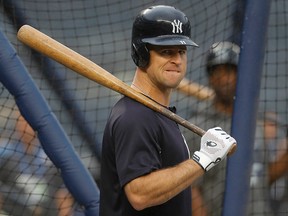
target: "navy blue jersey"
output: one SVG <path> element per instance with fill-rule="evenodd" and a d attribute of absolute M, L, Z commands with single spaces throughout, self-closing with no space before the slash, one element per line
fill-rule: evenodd
<path fill-rule="evenodd" d="M 177 215 L 178 216 L 191 216 L 191 192 L 189 188 L 167 202 L 159 206 L 151 207 L 141 211 L 135 211 L 128 201 L 125 194 L 124 189 L 125 184 L 136 178 L 144 175 L 159 169 L 170 167 L 180 163 L 189 158 L 189 151 L 185 141 L 176 123 L 166 117 L 127 97 L 123 97 L 113 108 L 106 126 L 103 139 L 101 170 L 100 216 L 136 216 L 140 215 L 159 216 Z"/>

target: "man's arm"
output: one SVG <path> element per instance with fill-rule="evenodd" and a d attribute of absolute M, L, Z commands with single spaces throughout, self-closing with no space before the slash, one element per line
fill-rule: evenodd
<path fill-rule="evenodd" d="M 129 201 L 133 207 L 137 210 L 141 210 L 146 208 L 164 203 L 172 198 L 188 187 L 199 177 L 204 174 L 204 170 L 202 169 L 200 165 L 191 159 L 189 159 L 181 163 L 174 167 L 169 168 L 156 171 L 141 177 L 135 179 L 130 182 L 126 185 L 124 189 Z"/>
<path fill-rule="evenodd" d="M 178 194 L 189 186 L 198 178 L 225 158 L 227 154 L 236 143 L 235 139 L 229 135 L 219 127 L 216 127 L 208 130 L 201 138 L 201 147 L 199 151 L 194 152 L 192 159 L 187 160 L 173 167 L 152 172 L 152 173 L 137 178 L 126 184 L 124 188 L 127 197 L 132 206 L 137 210 L 141 210 L 146 208 L 164 203 Z"/>
<path fill-rule="evenodd" d="M 282 155 L 279 159 L 274 162 L 270 163 L 269 168 L 269 183 L 271 184 L 275 182 L 275 181 L 281 177 L 286 173 L 288 173 L 288 151 L 286 151 L 284 155 Z"/>

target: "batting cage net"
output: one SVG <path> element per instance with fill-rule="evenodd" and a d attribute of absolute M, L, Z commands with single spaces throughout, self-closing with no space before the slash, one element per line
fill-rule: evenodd
<path fill-rule="evenodd" d="M 79 182 L 68 189 L 67 184 L 79 175 L 63 181 L 64 170 L 60 170 L 52 156 L 65 161 L 65 151 L 53 152 L 53 145 L 44 147 L 38 138 L 38 134 L 28 125 L 29 117 L 37 114 L 40 101 L 29 96 L 36 91 L 41 94 L 58 121 L 76 153 L 96 184 L 95 189 L 106 182 L 100 182 L 101 146 L 103 130 L 111 108 L 122 95 L 77 74 L 58 63 L 32 50 L 17 39 L 17 31 L 24 24 L 30 25 L 91 60 L 126 83 L 131 84 L 136 66 L 132 61 L 130 52 L 132 23 L 139 11 L 152 5 L 166 4 L 174 6 L 185 12 L 191 22 L 192 40 L 198 44 L 199 48 L 188 48 L 188 66 L 186 78 L 179 88 L 172 94 L 171 105 L 177 107 L 177 114 L 205 130 L 211 127 L 220 126 L 230 132 L 232 112 L 218 112 L 213 103 L 215 94 L 210 84 L 206 70 L 206 59 L 209 48 L 214 42 L 227 41 L 241 45 L 241 35 L 245 18 L 245 1 L 229 0 L 161 0 L 157 1 L 147 0 L 138 1 L 128 0 L 123 1 L 117 0 L 98 1 L 92 0 L 53 0 L 47 1 L 25 0 L 0 0 L 0 29 L 3 35 L 0 41 L 0 71 L 1 75 L 0 92 L 0 209 L 2 215 L 83 215 L 84 210 L 77 193 L 70 188 L 80 191 L 85 186 L 85 182 Z M 287 181 L 284 163 L 280 163 L 271 170 L 269 165 L 287 153 L 287 102 L 288 88 L 287 84 L 288 44 L 287 18 L 288 4 L 285 0 L 271 1 L 261 82 L 255 142 L 248 151 L 253 152 L 253 163 L 247 171 L 251 173 L 250 183 L 252 192 L 246 205 L 250 215 L 284 215 L 288 213 Z M 225 161 L 210 171 L 193 185 L 193 214 L 198 215 L 220 215 L 224 207 L 223 199 L 225 192 Z M 186 139 L 191 152 L 198 150 L 200 137 L 180 126 Z M 20 80 L 19 85 L 17 80 L 25 72 L 37 87 L 36 90 L 25 92 Z M 59 130 L 54 133 L 53 128 L 47 131 L 49 138 L 54 136 Z M 42 119 L 35 118 L 32 123 L 41 124 Z M 21 71 L 17 66 L 17 60 L 15 56 L 19 56 Z M 279 168 L 285 171 L 278 175 L 274 171 Z M 11 53 L 2 50 L 11 45 Z M 269 205 L 269 214 L 263 211 Z M 253 86 L 243 86 L 243 88 L 253 88 Z M 24 100 L 17 102 L 24 95 Z M 234 200 L 237 202 L 237 193 Z M 254 63 L 252 59 L 249 64 Z"/>

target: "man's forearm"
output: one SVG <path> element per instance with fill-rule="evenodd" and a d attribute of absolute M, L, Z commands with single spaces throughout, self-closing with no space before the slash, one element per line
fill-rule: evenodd
<path fill-rule="evenodd" d="M 159 205 L 166 202 L 175 196 L 188 187 L 199 177 L 204 174 L 204 170 L 194 161 L 189 159 L 190 160 L 185 161 L 174 167 L 156 171 L 146 175 L 133 180 L 125 186 L 125 192 L 132 206 L 137 210 L 141 210 L 152 206 Z"/>

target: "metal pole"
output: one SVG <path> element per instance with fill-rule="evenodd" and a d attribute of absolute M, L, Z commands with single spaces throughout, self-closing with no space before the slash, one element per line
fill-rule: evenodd
<path fill-rule="evenodd" d="M 224 216 L 245 216 L 247 207 L 250 184 L 250 173 L 252 162 L 252 158 L 254 142 L 257 113 L 263 63 L 264 59 L 266 33 L 267 29 L 270 5 L 270 0 L 246 0 L 245 12 L 243 26 L 240 59 L 239 59 L 236 97 L 232 121 L 232 135 L 237 140 L 238 148 L 236 152 L 232 157 L 228 159 L 226 185 L 223 213 Z"/>

